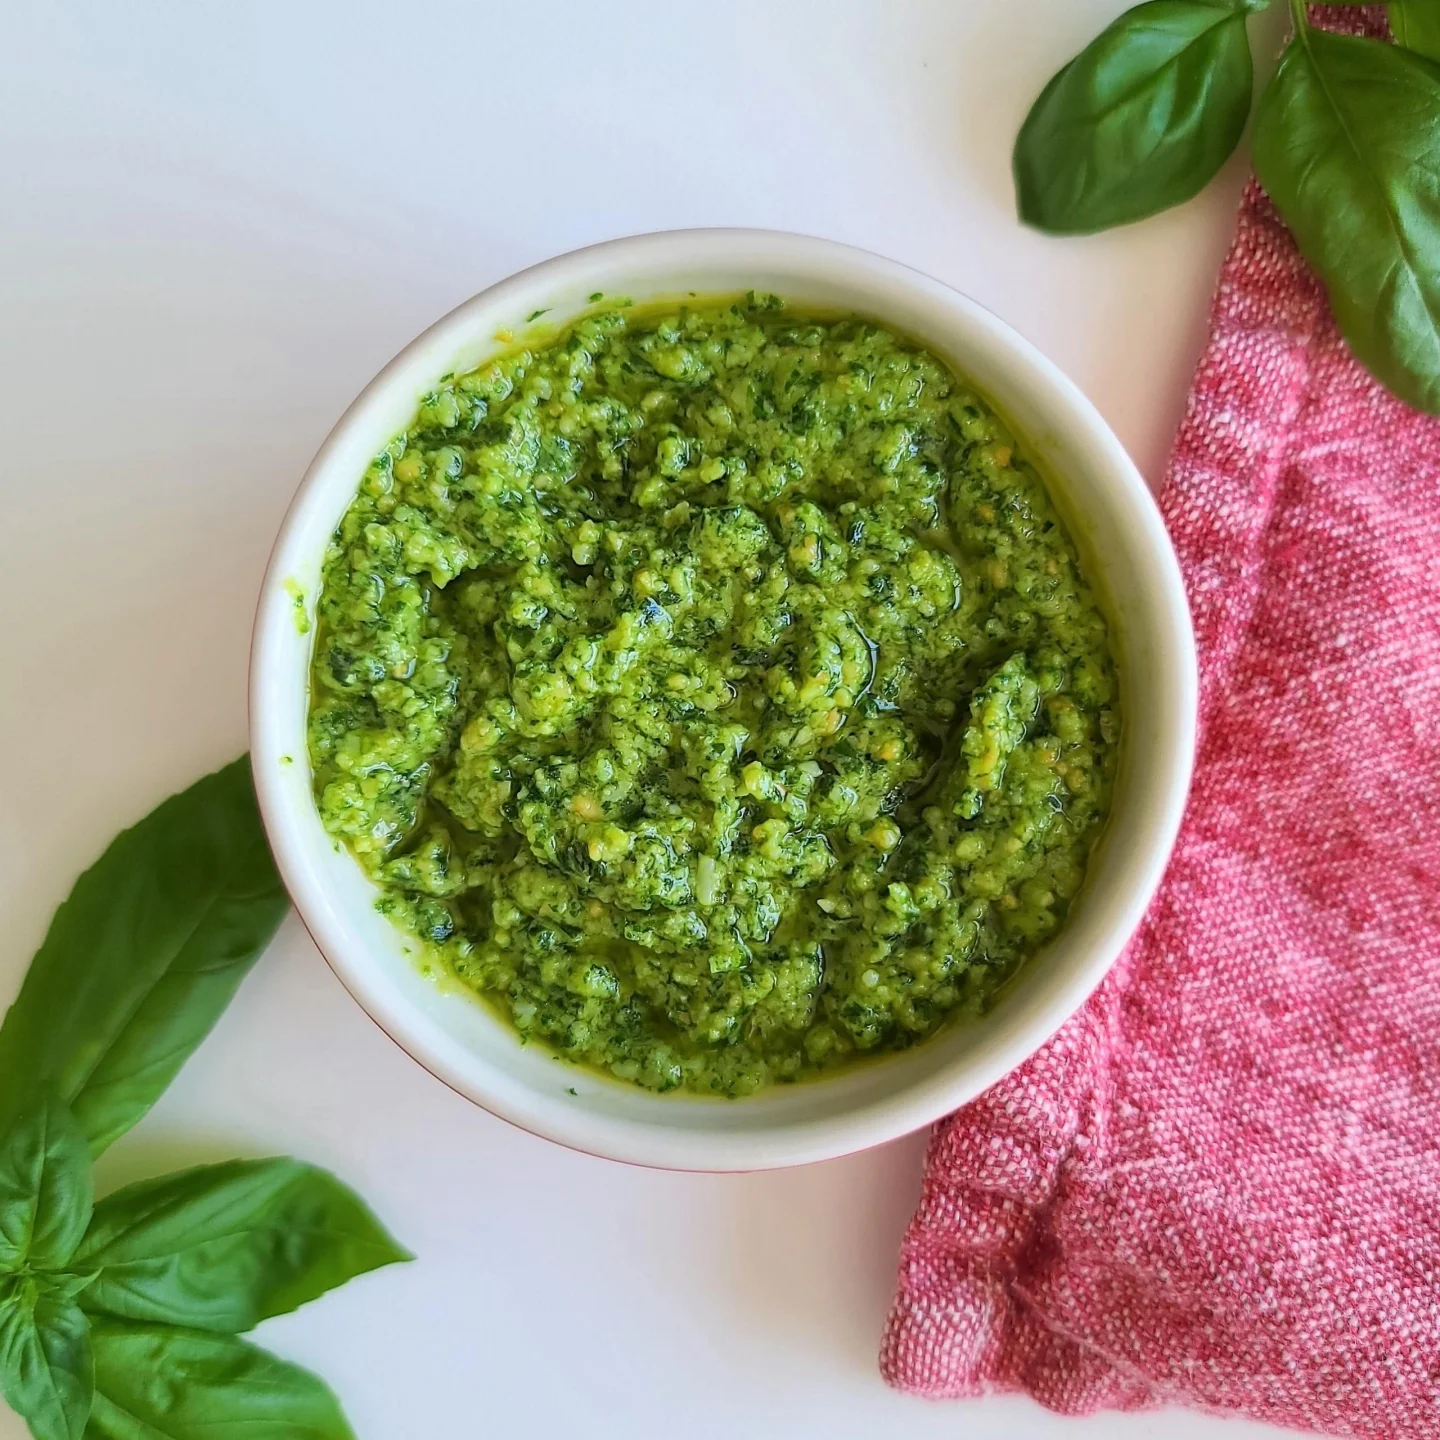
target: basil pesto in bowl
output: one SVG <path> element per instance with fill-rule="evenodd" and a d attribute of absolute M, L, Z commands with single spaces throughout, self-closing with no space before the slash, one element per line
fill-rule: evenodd
<path fill-rule="evenodd" d="M 375 1018 L 435 1073 L 504 1116 L 577 1147 L 648 1163 L 725 1169 L 815 1159 L 905 1132 L 964 1101 L 1034 1049 L 1089 992 L 1139 919 L 1178 824 L 1193 737 L 1193 649 L 1177 574 L 1149 495 L 1096 415 L 1023 341 L 951 290 L 875 257 L 801 237 L 721 230 L 638 237 L 549 262 L 478 297 L 425 335 L 360 398 L 317 458 L 282 533 L 261 600 L 252 677 L 253 756 L 266 824 L 302 915 L 336 970 Z"/>
<path fill-rule="evenodd" d="M 776 296 L 641 310 L 609 307 L 438 385 L 368 468 L 328 550 L 319 595 L 308 746 L 321 816 L 381 887 L 380 907 L 425 942 L 448 972 L 496 1004 L 521 1035 L 630 1082 L 734 1096 L 924 1040 L 957 1015 L 974 1014 L 1061 923 L 1108 807 L 1119 720 L 1107 628 L 1041 480 L 986 402 L 933 355 L 867 319 L 805 317 Z"/>

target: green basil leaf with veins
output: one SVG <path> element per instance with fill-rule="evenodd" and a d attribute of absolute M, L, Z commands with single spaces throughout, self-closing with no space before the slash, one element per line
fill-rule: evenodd
<path fill-rule="evenodd" d="M 318 1377 L 238 1338 L 202 1331 L 97 1318 L 91 1326 L 95 1363 L 95 1392 L 86 1440 L 355 1440 L 334 1393 Z"/>
<path fill-rule="evenodd" d="M 82 1292 L 94 1282 L 98 1273 L 94 1271 L 66 1271 L 36 1271 L 30 1278 L 36 1289 L 37 1295 L 42 1295 L 59 1303 L 77 1301 Z"/>
<path fill-rule="evenodd" d="M 1087 233 L 1142 219 L 1194 197 L 1213 177 L 1241 140 L 1253 94 L 1253 67 L 1245 16 L 1267 0 L 1151 0 L 1124 13 L 1053 78 L 1031 109 L 1016 142 L 1013 163 L 1020 218 L 1028 224 L 1056 234 Z"/>
<path fill-rule="evenodd" d="M 80 879 L 58 911 L 0 1031 L 0 1097 L 22 1099 L 37 1083 L 50 1082 L 69 1105 L 95 1154 L 143 1116 L 211 1028 L 284 916 L 288 903 L 265 841 L 247 763 L 243 758 L 167 800 L 134 827 L 122 833 Z"/>
<path fill-rule="evenodd" d="M 35 1440 L 79 1440 L 86 1432 L 86 1420 L 90 1411 L 94 1374 L 87 1318 L 76 1305 L 20 1287 L 0 1307 L 0 1391 L 11 1408 L 26 1421 Z"/>
<path fill-rule="evenodd" d="M 1387 10 L 1392 33 L 1397 44 L 1432 60 L 1440 61 L 1440 0 L 1390 0 Z"/>
<path fill-rule="evenodd" d="M 1311 266 L 1325 283 L 1339 328 L 1354 354 L 1385 386 L 1418 409 L 1440 415 L 1440 90 L 1440 68 L 1412 52 L 1375 40 L 1304 29 L 1289 45 L 1259 108 L 1254 137 L 1256 171 Z"/>
<path fill-rule="evenodd" d="M 0 1137 L 0 1269 L 18 1270 L 21 1266 L 38 1270 L 57 1270 L 70 1262 L 90 1221 L 93 1199 L 91 1161 L 87 1145 L 71 1113 L 52 1095 L 35 1097 Z"/>
<path fill-rule="evenodd" d="M 412 1257 L 396 1244 L 357 1195 L 327 1173 L 289 1158 L 213 1164 L 132 1185 L 101 1200 L 73 1265 L 99 1273 L 81 1299 L 86 1310 L 223 1332 L 244 1332 L 267 1317 L 287 1312 L 362 1273 Z"/>

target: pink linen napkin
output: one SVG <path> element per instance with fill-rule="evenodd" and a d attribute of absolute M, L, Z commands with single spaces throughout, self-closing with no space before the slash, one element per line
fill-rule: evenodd
<path fill-rule="evenodd" d="M 1201 656 L 1201 743 L 1191 805 L 1163 888 L 1130 950 L 1084 1010 L 1032 1060 L 934 1132 L 921 1202 L 903 1245 L 899 1286 L 880 1361 L 891 1384 L 934 1398 L 1020 1390 L 1062 1413 L 1183 1403 L 1336 1434 L 1396 1439 L 1440 1436 L 1440 426 L 1386 394 L 1345 351 L 1320 290 L 1261 191 L 1251 186 L 1214 306 L 1211 337 L 1177 442 L 1162 503 L 1191 596 Z"/>

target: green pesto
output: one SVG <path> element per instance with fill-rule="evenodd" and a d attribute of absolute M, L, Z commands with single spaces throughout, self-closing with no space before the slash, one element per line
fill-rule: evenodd
<path fill-rule="evenodd" d="M 983 1013 L 1000 984 L 1061 925 L 1109 806 L 1119 721 L 1107 628 L 1041 481 L 993 411 L 937 358 L 865 319 L 810 319 L 757 297 L 590 315 L 541 347 L 517 350 L 438 386 L 364 476 L 326 556 L 318 613 L 309 738 L 321 816 L 382 888 L 381 908 L 426 941 L 455 976 L 497 1005 L 519 1032 L 571 1058 L 649 1087 L 738 1095 L 922 1040 L 956 1017 Z"/>
<path fill-rule="evenodd" d="M 311 626 L 306 610 L 306 600 L 303 590 L 293 578 L 285 581 L 284 587 L 291 598 L 292 606 L 292 615 L 297 632 L 302 636 L 309 633 Z"/>

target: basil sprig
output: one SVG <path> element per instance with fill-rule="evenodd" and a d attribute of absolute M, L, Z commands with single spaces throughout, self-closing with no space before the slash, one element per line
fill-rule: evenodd
<path fill-rule="evenodd" d="M 1301 0 L 1289 0 L 1295 31 L 1257 111 L 1254 142 L 1256 170 L 1305 257 L 1326 285 L 1339 328 L 1356 357 L 1384 386 L 1418 409 L 1440 415 L 1440 188 L 1434 181 L 1440 152 L 1440 0 L 1394 0 L 1387 8 L 1397 45 L 1310 28 Z M 1145 218 L 1198 194 L 1238 144 L 1250 109 L 1252 74 L 1245 16 L 1270 0 L 1149 0 L 1125 13 L 1052 79 L 1035 103 L 1018 137 L 1013 158 L 1020 218 L 1055 234 L 1091 231 Z"/>
<path fill-rule="evenodd" d="M 39 1440 L 275 1440 L 354 1440 L 339 1405 L 323 1380 L 235 1336 L 368 1271 L 409 1258 L 356 1195 L 326 1172 L 287 1158 L 226 1162 L 141 1181 L 94 1202 L 90 1158 L 142 1116 L 208 1032 L 285 914 L 287 903 L 263 836 L 247 766 L 242 759 L 171 799 L 113 843 L 62 904 L 0 1033 L 0 1392 Z"/>

